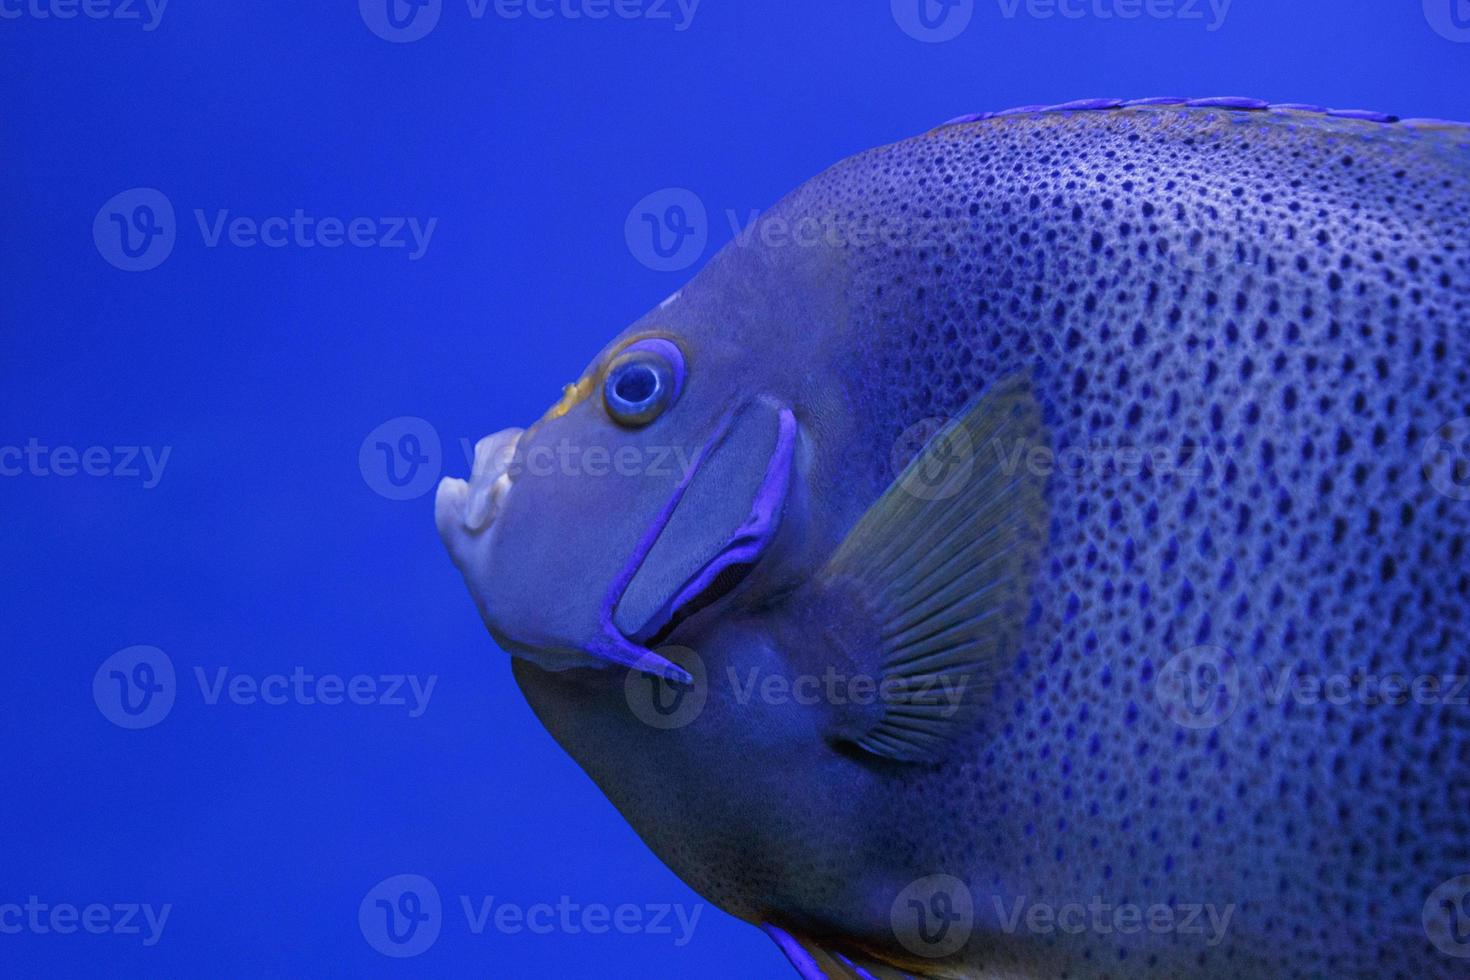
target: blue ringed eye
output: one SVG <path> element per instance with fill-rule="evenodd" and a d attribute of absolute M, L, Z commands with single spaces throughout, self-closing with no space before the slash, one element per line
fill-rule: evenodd
<path fill-rule="evenodd" d="M 644 405 L 657 396 L 661 386 L 661 380 L 657 371 L 647 363 L 634 362 L 626 365 L 618 374 L 615 380 L 614 390 L 618 398 L 629 405 Z"/>
<path fill-rule="evenodd" d="M 604 381 L 604 402 L 610 416 L 619 424 L 631 427 L 640 427 L 652 421 L 666 409 L 671 402 L 675 387 L 673 370 L 666 360 L 657 353 L 645 350 L 627 352 L 610 366 Z"/>

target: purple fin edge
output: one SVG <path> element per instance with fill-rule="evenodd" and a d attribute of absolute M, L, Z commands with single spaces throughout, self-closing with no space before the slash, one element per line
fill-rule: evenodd
<path fill-rule="evenodd" d="M 1388 125 L 1393 124 L 1412 129 L 1470 128 L 1470 122 L 1433 119 L 1405 119 L 1389 114 L 1364 109 L 1337 109 L 1303 103 L 1271 103 L 1266 101 L 1234 96 L 1191 99 L 1172 97 L 1153 97 L 1127 100 L 1111 99 L 1085 99 L 1050 105 L 1028 105 L 990 112 L 964 114 L 942 123 L 941 127 L 975 122 L 1014 115 L 1095 111 L 1147 107 L 1214 108 L 1235 111 L 1265 111 L 1298 113 L 1322 117 L 1370 122 Z"/>
<path fill-rule="evenodd" d="M 829 980 L 826 973 L 800 943 L 788 932 L 768 922 L 762 922 L 759 927 L 773 939 L 803 980 Z"/>
<path fill-rule="evenodd" d="M 830 980 L 829 974 L 824 970 L 803 944 L 787 931 L 769 922 L 762 921 L 759 927 L 773 939 L 803 980 Z M 875 976 L 862 966 L 840 952 L 825 948 L 821 951 L 852 971 L 857 980 L 878 980 Z M 901 971 L 896 971 L 907 980 L 916 980 L 911 974 Z"/>
<path fill-rule="evenodd" d="M 834 953 L 835 958 L 837 959 L 851 970 L 859 980 L 879 980 L 873 974 L 841 953 Z M 909 974 L 901 974 L 905 977 L 909 977 Z"/>

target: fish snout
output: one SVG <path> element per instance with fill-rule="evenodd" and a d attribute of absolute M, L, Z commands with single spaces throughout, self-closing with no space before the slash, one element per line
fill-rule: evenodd
<path fill-rule="evenodd" d="M 437 489 L 435 508 L 436 525 L 447 546 L 454 552 L 456 542 L 461 535 L 478 536 L 490 526 L 501 509 L 512 484 L 511 470 L 524 429 L 508 428 L 483 438 L 476 443 L 471 475 L 468 480 L 449 477 L 442 479 Z"/>

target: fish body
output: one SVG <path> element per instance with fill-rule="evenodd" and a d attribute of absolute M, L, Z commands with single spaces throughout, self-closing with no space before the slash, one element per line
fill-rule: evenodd
<path fill-rule="evenodd" d="M 692 464 L 665 476 L 535 479 L 504 461 L 440 491 L 439 525 L 534 711 L 663 861 L 716 906 L 767 929 L 805 977 L 1456 977 L 1470 968 L 1459 916 L 1469 908 L 1470 808 L 1470 558 L 1470 128 L 1225 100 L 1143 100 L 973 116 L 843 162 L 798 188 L 674 296 L 615 339 L 548 418 L 500 443 L 507 461 L 568 438 L 582 446 L 679 449 Z M 596 390 L 626 368 L 628 344 L 653 336 L 676 344 L 687 379 L 663 416 L 637 430 L 609 423 Z M 476 498 L 496 514 L 477 530 L 462 525 Z M 554 556 L 532 549 L 560 521 Z M 624 501 L 628 519 L 607 517 L 606 499 Z"/>

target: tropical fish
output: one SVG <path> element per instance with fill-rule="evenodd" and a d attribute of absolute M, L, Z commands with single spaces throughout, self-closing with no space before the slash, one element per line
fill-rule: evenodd
<path fill-rule="evenodd" d="M 612 341 L 540 422 L 482 440 L 469 481 L 445 479 L 435 503 L 438 528 L 535 713 L 662 860 L 711 903 L 768 931 L 803 977 L 1453 977 L 1470 967 L 1470 517 L 1470 126 L 1235 99 L 1080 102 L 969 117 L 842 162 L 793 191 L 674 294 Z"/>

